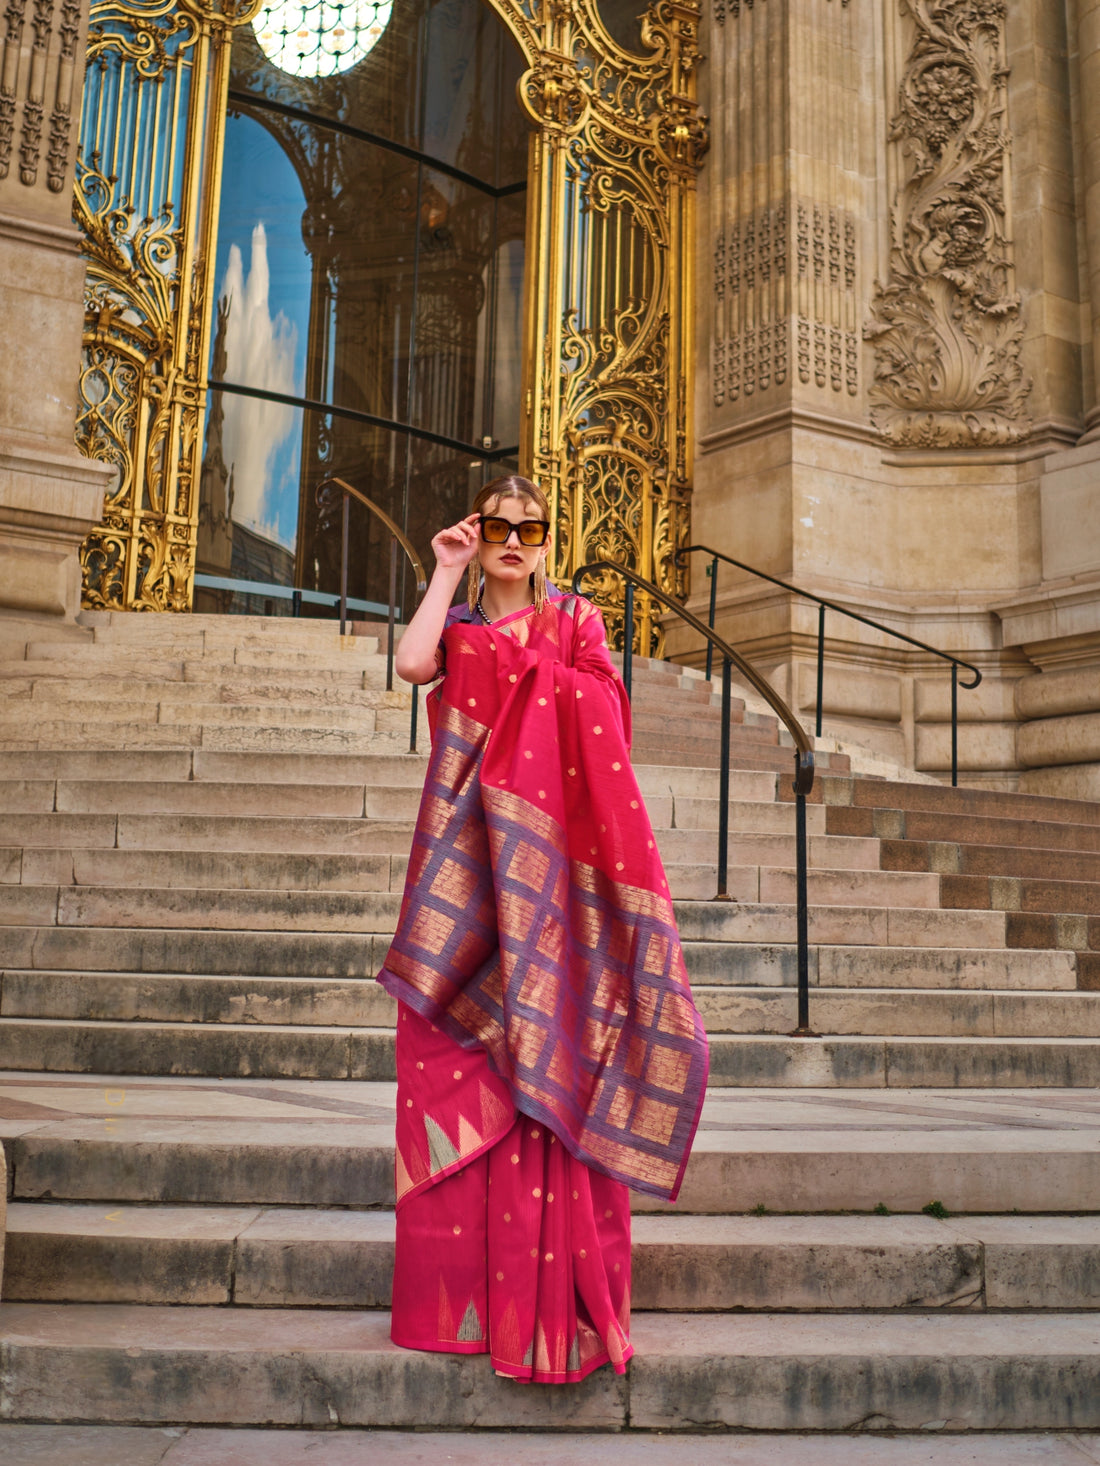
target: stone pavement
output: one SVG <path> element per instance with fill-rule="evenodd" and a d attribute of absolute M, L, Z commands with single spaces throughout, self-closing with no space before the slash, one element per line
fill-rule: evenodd
<path fill-rule="evenodd" d="M 970 1434 L 954 1436 L 861 1434 L 841 1436 L 745 1434 L 675 1435 L 643 1434 L 618 1435 L 498 1433 L 333 1432 L 25 1425 L 0 1425 L 0 1458 L 6 1466 L 810 1466 L 1021 1466 L 1092 1466 L 1100 1461 L 1100 1434 Z"/>

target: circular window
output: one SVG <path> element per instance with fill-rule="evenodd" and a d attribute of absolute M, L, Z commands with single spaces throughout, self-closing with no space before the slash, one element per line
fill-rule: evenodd
<path fill-rule="evenodd" d="M 254 19 L 253 25 L 260 47 L 268 58 L 283 71 L 304 78 L 327 77 L 354 67 L 373 49 L 389 22 L 394 0 L 289 0 L 265 5 Z"/>

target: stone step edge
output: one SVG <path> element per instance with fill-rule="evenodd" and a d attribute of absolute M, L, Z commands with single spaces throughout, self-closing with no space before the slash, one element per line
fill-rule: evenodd
<path fill-rule="evenodd" d="M 371 983 L 373 992 L 377 986 L 377 977 L 309 977 L 186 973 L 178 974 L 104 971 L 74 972 L 62 969 L 35 969 L 0 966 L 0 1006 L 3 1001 L 3 984 L 9 978 L 42 981 L 72 981 L 75 977 L 90 985 L 123 980 L 166 986 L 208 982 L 238 987 L 246 994 L 250 983 L 322 996 L 333 987 L 347 989 Z M 1100 992 L 1068 988 L 1031 988 L 907 986 L 827 985 L 810 973 L 810 991 L 817 1000 L 848 1003 L 896 1001 L 906 1002 L 913 998 L 944 1002 L 960 998 L 970 1002 L 1001 999 L 1032 1002 L 1065 999 L 1073 1006 L 1090 1008 L 1100 1005 Z M 691 981 L 692 993 L 704 997 L 777 1003 L 789 1001 L 797 992 L 797 983 L 719 983 L 707 979 Z M 126 1024 L 144 1022 L 192 1028 L 225 1026 L 221 1019 L 92 1019 L 76 1015 L 67 1017 L 12 1014 L 0 1011 L 0 1019 L 41 1022 Z M 253 1031 L 270 1028 L 301 1033 L 306 1026 L 352 1033 L 369 1030 L 359 1025 L 264 1024 L 259 1022 L 241 1026 Z M 854 1038 L 895 1037 L 891 1035 L 850 1034 Z M 722 1036 L 722 1030 L 707 1030 L 713 1036 Z M 737 1034 L 731 1036 L 754 1037 L 767 1035 Z"/>
<path fill-rule="evenodd" d="M 355 1311 L 265 1310 L 151 1306 L 0 1304 L 0 1330 L 7 1341 L 0 1408 L 3 1418 L 166 1423 L 416 1426 L 597 1429 L 658 1428 L 677 1431 L 720 1428 L 842 1430 L 868 1418 L 889 1429 L 1078 1429 L 1100 1426 L 1100 1359 L 1094 1314 L 962 1315 L 635 1314 L 630 1327 L 635 1356 L 624 1378 L 602 1369 L 564 1399 L 554 1390 L 525 1390 L 494 1376 L 487 1358 L 401 1350 L 389 1343 L 389 1315 Z"/>
<path fill-rule="evenodd" d="M 710 1047 L 790 1047 L 801 1054 L 843 1046 L 873 1049 L 886 1047 L 930 1049 L 937 1046 L 950 1052 L 973 1048 L 1019 1047 L 1094 1051 L 1099 1043 L 1095 1036 L 937 1035 L 915 1035 L 820 1033 L 803 1034 L 718 1032 L 708 1033 Z M 20 1027 L 47 1030 L 77 1029 L 88 1034 L 116 1032 L 159 1032 L 260 1037 L 273 1035 L 330 1038 L 360 1038 L 365 1042 L 392 1044 L 395 1036 L 393 1027 L 304 1024 L 299 1025 L 165 1020 L 135 1020 L 38 1017 L 13 1015 L 0 1017 L 0 1031 Z M 845 995 L 851 990 L 839 988 L 838 993 Z M 778 990 L 789 997 L 792 990 Z M 182 1070 L 172 1077 L 185 1077 Z"/>
<path fill-rule="evenodd" d="M 966 1309 L 976 1313 L 1055 1309 L 1100 1310 L 1100 1301 L 1077 1269 L 1100 1244 L 1100 1216 L 968 1216 L 942 1220 L 902 1213 L 887 1215 L 740 1214 L 691 1216 L 635 1214 L 632 1221 L 633 1294 L 638 1310 L 707 1312 L 873 1312 L 895 1307 L 908 1312 Z M 159 1303 L 255 1307 L 387 1307 L 395 1230 L 394 1210 L 181 1204 L 112 1206 L 106 1226 L 102 1204 L 15 1201 L 9 1204 L 5 1284 L 7 1301 Z M 776 1268 L 764 1289 L 742 1274 Z M 353 1277 L 332 1274 L 355 1258 Z M 138 1254 L 142 1260 L 141 1276 L 132 1275 Z M 708 1267 L 722 1271 L 704 1282 Z"/>
<path fill-rule="evenodd" d="M 964 1234 L 969 1240 L 981 1240 L 982 1231 L 996 1231 L 1004 1223 L 1021 1223 L 1022 1237 L 1012 1245 L 1027 1249 L 1041 1245 L 1074 1246 L 1083 1240 L 1100 1242 L 1100 1211 L 1029 1213 L 954 1213 L 943 1219 L 904 1212 L 780 1212 L 758 1209 L 718 1214 L 684 1212 L 678 1205 L 674 1211 L 632 1214 L 632 1243 L 645 1248 L 674 1244 L 686 1247 L 745 1246 L 766 1250 L 795 1246 L 849 1246 L 853 1241 L 840 1235 L 842 1227 L 869 1234 L 854 1245 L 879 1245 L 882 1233 L 894 1230 L 907 1234 L 898 1240 L 906 1246 L 941 1245 Z M 277 1215 L 288 1227 L 277 1235 L 305 1244 L 362 1240 L 381 1242 L 392 1238 L 396 1215 L 392 1206 L 355 1206 L 343 1207 L 257 1203 L 120 1203 L 112 1220 L 125 1221 L 135 1229 L 120 1234 L 97 1231 L 58 1231 L 33 1226 L 35 1218 L 83 1212 L 102 1220 L 102 1204 L 92 1201 L 44 1199 L 9 1201 L 7 1235 L 77 1236 L 111 1242 L 120 1236 L 172 1240 L 173 1232 L 161 1229 L 164 1223 L 190 1215 L 238 1221 L 240 1229 L 231 1235 L 239 1241 L 257 1221 Z M 356 1219 L 362 1221 L 361 1238 L 317 1235 L 316 1227 Z M 180 1236 L 210 1245 L 225 1240 L 229 1233 L 202 1235 L 183 1232 Z M 1066 1238 L 1065 1226 L 1080 1221 L 1081 1238 Z M 690 1230 L 708 1234 L 701 1237 L 677 1235 L 688 1217 Z M 742 1229 L 759 1228 L 761 1235 L 750 1239 Z M 274 1241 L 274 1234 L 258 1233 L 255 1240 Z M 293 1219 L 301 1219 L 303 1227 L 296 1234 Z M 1050 1235 L 1043 1236 L 1044 1223 L 1050 1223 Z M 140 1222 L 162 1224 L 141 1229 Z M 914 1226 L 928 1235 L 915 1236 Z"/>

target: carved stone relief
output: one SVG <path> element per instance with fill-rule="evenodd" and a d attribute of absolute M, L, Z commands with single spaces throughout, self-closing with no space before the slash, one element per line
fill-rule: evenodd
<path fill-rule="evenodd" d="M 1012 246 L 1007 233 L 1007 162 L 1011 138 L 1006 119 L 1005 0 L 898 0 L 913 36 L 899 85 L 898 106 L 889 135 L 901 181 L 893 203 L 889 280 L 878 286 L 865 336 L 875 344 L 876 369 L 870 394 L 874 424 L 885 439 L 899 446 L 997 445 L 1019 441 L 1030 431 L 1024 403 L 1029 390 L 1018 361 L 1023 331 L 1020 299 L 1014 287 Z"/>
<path fill-rule="evenodd" d="M 79 73 L 78 54 L 81 14 L 80 0 L 9 0 L 4 11 L 3 45 L 0 49 L 0 181 L 9 178 L 14 158 L 20 183 L 33 188 L 43 176 L 50 193 L 62 193 L 71 161 L 72 112 Z M 27 53 L 24 48 L 24 32 L 29 24 L 31 45 Z"/>

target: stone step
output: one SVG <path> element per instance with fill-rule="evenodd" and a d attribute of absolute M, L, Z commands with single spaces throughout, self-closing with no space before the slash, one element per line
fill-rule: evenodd
<path fill-rule="evenodd" d="M 848 779 L 823 781 L 829 785 L 820 791 L 825 804 L 873 810 L 900 811 L 905 813 L 907 822 L 911 813 L 948 814 L 961 817 L 974 816 L 994 819 L 1048 821 L 1076 825 L 1100 826 L 1100 807 L 1095 802 L 1015 792 L 951 787 L 945 784 L 924 784 L 884 781 L 855 776 Z M 870 830 L 857 830 L 852 833 L 874 833 Z"/>
<path fill-rule="evenodd" d="M 60 1019 L 101 1022 L 208 1023 L 365 1027 L 393 1024 L 395 1011 L 388 995 L 375 981 L 172 974 L 44 972 L 8 969 L 0 978 L 0 1015 L 5 1018 Z M 829 987 L 820 983 L 815 961 L 811 975 L 814 1026 L 823 1033 L 857 1035 L 987 1037 L 1005 1036 L 1086 1038 L 1100 1036 L 1100 993 L 996 991 L 955 992 L 940 988 Z M 789 983 L 767 987 L 730 981 L 722 985 L 695 984 L 696 1001 L 709 1034 L 785 1033 L 796 1027 L 793 960 L 784 974 Z"/>
<path fill-rule="evenodd" d="M 0 925 L 0 969 L 74 970 L 169 973 L 191 971 L 196 973 L 355 978 L 372 976 L 389 945 L 390 937 L 324 933 L 283 931 L 195 931 L 165 928 L 76 928 Z M 11 892 L 5 891 L 1 910 L 11 902 Z"/>
<path fill-rule="evenodd" d="M 389 854 L 355 856 L 288 853 L 279 855 L 234 850 L 232 839 L 219 841 L 219 850 L 138 850 L 91 848 L 0 847 L 0 884 L 189 888 L 199 889 L 336 890 L 350 891 L 402 889 L 413 826 L 410 820 L 405 827 L 386 821 L 393 835 Z M 752 837 L 732 837 L 729 850 L 728 893 L 738 901 L 756 902 L 767 891 L 791 894 L 783 873 L 744 863 L 757 854 Z M 845 901 L 851 900 L 851 884 L 829 868 L 838 856 L 858 859 L 859 851 L 829 849 L 811 838 L 809 897 L 826 905 L 834 893 Z M 711 858 L 695 865 L 674 865 L 665 860 L 669 889 L 675 899 L 700 900 L 713 898 L 716 886 L 714 851 L 697 850 Z M 767 844 L 766 855 L 794 859 L 794 851 L 781 849 L 774 837 L 758 837 Z M 882 889 L 888 901 L 892 893 L 875 871 L 866 886 Z M 664 854 L 666 832 L 656 830 L 658 846 Z"/>
<path fill-rule="evenodd" d="M 327 1027 L 391 1027 L 395 1020 L 395 1004 L 383 988 L 372 979 L 326 979 L 111 972 L 45 972 L 8 970 L 0 974 L 0 1016 L 7 1018 L 58 1019 L 119 1023 L 127 1022 L 193 1024 L 319 1025 Z"/>
<path fill-rule="evenodd" d="M 1005 945 L 1005 914 L 1001 912 L 968 912 L 918 908 L 851 907 L 826 904 L 809 909 L 809 935 L 811 943 L 825 945 L 891 947 L 1000 948 Z M 675 902 L 675 913 L 681 937 L 685 942 L 726 943 L 788 943 L 794 940 L 796 910 L 792 903 L 739 904 L 730 902 Z"/>
<path fill-rule="evenodd" d="M 402 854 L 270 854 L 260 851 L 213 850 L 53 849 L 25 848 L 15 853 L 0 846 L 0 883 L 8 878 L 5 873 L 16 869 L 12 854 L 19 855 L 18 872 L 13 878 L 25 883 L 112 887 L 178 887 L 221 890 L 242 889 L 338 891 L 385 891 L 402 890 L 412 827 L 392 826 L 392 846 Z"/>
<path fill-rule="evenodd" d="M 966 877 L 989 878 L 1023 878 L 1031 880 L 1081 882 L 1100 882 L 1100 851 L 1045 849 L 1032 844 L 1023 846 L 970 844 L 903 840 L 883 840 L 881 844 L 882 868 L 895 870 L 930 871 Z"/>
<path fill-rule="evenodd" d="M 240 617 L 208 612 L 189 613 L 185 616 L 144 616 L 137 618 L 125 611 L 82 611 L 79 624 L 91 629 L 96 645 L 170 644 L 179 638 L 193 638 L 202 632 L 207 639 L 273 638 L 280 644 L 312 643 L 320 639 L 331 638 L 346 642 L 376 637 L 376 628 L 385 624 L 354 622 L 346 637 L 340 638 L 339 623 L 331 617 L 304 615 L 300 617 L 251 615 Z"/>
<path fill-rule="evenodd" d="M 302 707 L 283 702 L 213 701 L 162 696 L 146 702 L 120 704 L 78 697 L 70 686 L 56 704 L 67 719 L 127 724 L 135 721 L 135 707 L 153 724 L 174 726 L 199 725 L 206 728 L 323 728 L 346 732 L 373 731 L 377 710 L 401 709 L 408 713 L 409 697 L 405 691 L 358 691 L 350 705 L 335 706 L 309 705 Z M 9 736 L 24 724 L 32 728 L 41 722 L 49 722 L 55 705 L 37 698 L 29 704 L 0 703 L 0 724 Z"/>
<path fill-rule="evenodd" d="M 113 724 L 95 721 L 28 721 L 9 727 L 0 711 L 0 751 L 63 747 L 93 750 L 133 749 L 143 753 L 153 748 L 302 754 L 312 752 L 328 752 L 347 755 L 399 754 L 409 748 L 409 712 L 401 709 L 382 709 L 375 716 L 375 732 L 360 732 L 328 727 L 235 727 L 219 724 L 207 727 L 197 724 L 179 725 L 133 722 Z M 421 723 L 422 746 L 427 747 L 427 731 Z"/>
<path fill-rule="evenodd" d="M 387 1466 L 420 1466 L 442 1460 L 454 1466 L 516 1466 L 516 1446 L 512 1429 L 465 1431 L 375 1431 L 368 1428 L 281 1429 L 94 1425 L 0 1424 L 0 1452 L 7 1466 L 256 1466 L 361 1466 L 364 1461 L 384 1461 Z M 557 1466 L 564 1462 L 609 1466 L 745 1466 L 802 1466 L 811 1457 L 817 1466 L 973 1466 L 1085 1466 L 1100 1461 L 1100 1433 L 983 1432 L 978 1445 L 970 1432 L 913 1432 L 821 1434 L 723 1431 L 697 1435 L 695 1427 L 674 1433 L 626 1428 L 613 1432 L 553 1432 L 526 1430 L 523 1436 L 523 1466 Z"/>
<path fill-rule="evenodd" d="M 308 1426 L 355 1426 L 458 1429 L 578 1427 L 593 1430 L 713 1428 L 839 1430 L 870 1417 L 890 1428 L 915 1429 L 934 1421 L 969 1429 L 1080 1429 L 1100 1425 L 1100 1336 L 1095 1315 L 813 1315 L 762 1314 L 747 1316 L 637 1313 L 630 1329 L 636 1353 L 627 1378 L 600 1369 L 580 1386 L 551 1390 L 525 1389 L 495 1375 L 485 1357 L 401 1351 L 389 1343 L 387 1313 L 355 1310 L 266 1310 L 116 1305 L 11 1304 L 0 1307 L 7 1354 L 1 1409 L 6 1420 Z"/>
<path fill-rule="evenodd" d="M 886 838 L 918 843 L 969 844 L 988 847 L 1036 848 L 1047 851 L 1065 851 L 1100 852 L 1100 826 L 1039 818 L 988 817 L 956 812 L 877 809 L 844 805 L 829 805 L 827 818 L 830 833 L 864 835 L 879 834 Z M 1020 796 L 1025 801 L 1036 796 Z"/>
<path fill-rule="evenodd" d="M 157 724 L 154 720 L 139 721 L 142 709 L 136 710 L 134 718 L 124 723 L 105 725 L 98 720 L 88 722 L 29 719 L 10 725 L 0 708 L 0 752 L 55 748 L 59 746 L 83 749 L 133 750 L 142 754 L 154 749 L 189 750 L 202 744 L 203 732 L 199 725 L 179 726 Z"/>
<path fill-rule="evenodd" d="M 216 851 L 229 849 L 236 853 L 280 851 L 297 854 L 365 855 L 408 850 L 411 839 L 412 819 L 396 820 L 308 816 L 289 818 L 266 816 L 100 814 L 86 815 L 53 813 L 37 815 L 8 815 L 3 821 L 3 839 L 17 842 L 24 850 L 117 847 L 121 850 L 181 850 Z M 389 792 L 396 802 L 407 792 L 395 789 Z"/>
<path fill-rule="evenodd" d="M 821 1034 L 911 1037 L 993 1038 L 998 1037 L 1100 1039 L 1100 993 L 959 992 L 873 988 L 839 990 L 816 984 L 811 999 L 812 1025 Z M 709 987 L 696 984 L 695 999 L 708 1034 L 788 1034 L 797 1027 L 797 994 L 787 989 L 762 990 L 752 987 Z"/>
<path fill-rule="evenodd" d="M 273 676 L 258 675 L 229 663 L 223 665 L 220 677 L 213 675 L 215 669 L 205 664 L 203 678 L 187 678 L 188 663 L 181 678 L 63 678 L 43 676 L 32 678 L 6 678 L 0 686 L 0 707 L 29 695 L 32 710 L 39 709 L 43 716 L 57 716 L 48 710 L 56 706 L 92 705 L 95 715 L 124 716 L 125 704 L 183 705 L 189 714 L 177 721 L 195 721 L 189 712 L 194 706 L 227 704 L 267 708 L 274 716 L 278 709 L 271 704 L 285 704 L 296 709 L 345 710 L 379 707 L 378 697 L 385 694 L 385 662 L 381 659 L 364 667 L 353 687 L 335 681 L 281 680 Z M 391 694 L 408 703 L 410 687 L 395 676 Z"/>
<path fill-rule="evenodd" d="M 1065 880 L 1001 876 L 945 875 L 941 877 L 942 904 L 946 907 L 999 910 L 1040 914 L 1074 914 L 1100 917 L 1100 884 L 1085 880 Z"/>
<path fill-rule="evenodd" d="M 400 892 L 319 892 L 304 890 L 211 890 L 180 888 L 147 889 L 94 886 L 44 886 L 8 884 L 0 907 L 0 961 L 5 965 L 31 965 L 4 954 L 18 951 L 21 933 L 32 927 L 58 927 L 58 938 L 69 934 L 64 929 L 109 930 L 123 949 L 125 929 L 190 930 L 199 938 L 206 932 L 228 942 L 253 932 L 312 934 L 324 945 L 326 934 L 393 933 L 400 904 Z M 996 948 L 1004 942 L 1004 912 L 958 912 L 918 907 L 852 907 L 825 902 L 809 909 L 809 938 L 814 944 Z M 686 942 L 789 942 L 794 934 L 795 909 L 783 903 L 698 902 L 674 902 L 681 938 Z M 818 879 L 830 873 L 809 873 L 812 900 Z M 217 965 L 194 970 L 221 971 Z"/>
<path fill-rule="evenodd" d="M 644 1215 L 633 1219 L 631 1301 L 635 1310 L 760 1312 L 899 1309 L 992 1311 L 1011 1309 L 1100 1310 L 1100 1217 L 974 1217 L 942 1221 L 923 1216 L 700 1216 Z M 8 1212 L 3 1297 L 10 1302 L 384 1309 L 390 1306 L 394 1239 L 394 1212 L 283 1208 L 120 1206 L 14 1202 Z"/>
<path fill-rule="evenodd" d="M 322 752 L 299 754 L 257 754 L 246 752 L 195 750 L 192 755 L 192 779 L 239 783 L 259 782 L 274 784 L 344 783 L 421 790 L 428 765 L 426 748 L 421 754 L 376 752 L 365 755 L 346 755 Z"/>
<path fill-rule="evenodd" d="M 0 968 L 172 972 L 358 977 L 371 975 L 388 946 L 400 898 L 398 893 L 335 894 L 323 902 L 328 912 L 325 930 L 303 930 L 304 922 L 290 920 L 296 902 L 305 902 L 310 893 L 276 893 L 278 904 L 256 892 L 255 921 L 265 912 L 281 911 L 287 929 L 189 929 L 181 909 L 179 923 L 154 922 L 157 908 L 147 893 L 131 893 L 150 919 L 150 925 L 103 927 L 92 920 L 99 903 L 80 904 L 93 888 L 5 887 L 0 911 L 12 924 L 0 924 Z M 891 911 L 819 907 L 810 910 L 809 933 L 813 945 L 945 949 L 974 948 L 984 951 L 1003 948 L 1003 913 L 954 913 L 901 908 Z M 788 906 L 739 906 L 734 903 L 676 903 L 689 968 L 698 980 L 713 981 L 711 974 L 728 974 L 737 958 L 729 944 L 790 946 L 795 936 L 795 910 Z M 56 925 L 58 908 L 84 925 Z M 217 906 L 210 901 L 206 912 L 216 916 Z M 367 933 L 376 932 L 373 949 Z M 341 922 L 352 930 L 336 930 Z"/>
<path fill-rule="evenodd" d="M 395 1077 L 394 1036 L 391 1028 L 242 1023 L 124 1022 L 0 1017 L 0 1068 L 63 1073 L 109 1072 L 139 1076 L 173 1075 L 338 1079 L 389 1081 Z M 812 1038 L 792 1038 L 769 1032 L 736 1034 L 710 1033 L 710 1082 L 713 1087 L 841 1087 L 1079 1088 L 1100 1086 L 1100 1050 L 1093 1039 L 1078 1037 L 1003 1037 L 821 1034 Z M 795 1020 L 794 996 L 783 995 L 791 1024 Z M 819 1010 L 811 1001 L 811 1022 Z"/>
<path fill-rule="evenodd" d="M 1100 1212 L 1100 1126 L 1094 1097 L 1079 1091 L 961 1091 L 758 1087 L 734 1090 L 709 1089 L 676 1215 L 766 1211 L 786 1214 L 872 1212 L 881 1204 L 894 1213 L 919 1213 L 933 1198 L 954 1214 Z M 393 1084 L 238 1078 L 128 1078 L 102 1072 L 88 1076 L 0 1074 L 0 1091 L 8 1117 L 1 1122 L 14 1201 L 372 1208 L 393 1206 Z M 635 1212 L 668 1214 L 668 1205 L 634 1193 Z"/>

